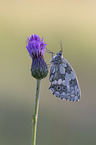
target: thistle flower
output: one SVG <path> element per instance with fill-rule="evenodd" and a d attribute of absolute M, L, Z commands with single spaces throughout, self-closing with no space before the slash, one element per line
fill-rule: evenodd
<path fill-rule="evenodd" d="M 48 73 L 48 70 L 46 62 L 44 60 L 44 56 L 43 56 L 45 52 L 45 50 L 47 43 L 46 45 L 44 41 L 43 43 L 43 38 L 41 39 L 38 35 L 34 34 L 30 36 L 27 40 L 27 42 L 26 46 L 27 50 L 28 51 L 30 56 L 32 60 L 31 73 L 34 78 L 38 79 L 42 79 L 46 77 Z"/>

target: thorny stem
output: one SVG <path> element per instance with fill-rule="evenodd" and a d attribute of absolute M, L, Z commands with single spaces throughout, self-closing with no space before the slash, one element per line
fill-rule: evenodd
<path fill-rule="evenodd" d="M 33 126 L 33 134 L 32 141 L 32 145 L 36 145 L 36 141 L 37 131 L 37 127 L 38 117 L 39 103 L 40 87 L 41 80 L 37 79 L 36 89 L 36 93 L 35 104 L 35 108 L 32 122 Z"/>

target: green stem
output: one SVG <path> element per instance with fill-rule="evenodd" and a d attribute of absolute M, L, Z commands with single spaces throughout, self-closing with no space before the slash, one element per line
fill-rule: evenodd
<path fill-rule="evenodd" d="M 40 87 L 41 80 L 37 79 L 36 89 L 36 93 L 35 104 L 35 108 L 32 122 L 33 124 L 33 134 L 32 145 L 36 145 L 36 141 L 37 131 L 37 127 L 38 117 L 39 103 Z"/>

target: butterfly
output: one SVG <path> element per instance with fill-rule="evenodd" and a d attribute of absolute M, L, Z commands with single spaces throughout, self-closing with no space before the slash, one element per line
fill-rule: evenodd
<path fill-rule="evenodd" d="M 50 74 L 49 78 L 50 84 L 49 89 L 52 93 L 54 95 L 57 97 L 62 99 L 65 100 L 77 102 L 79 101 L 81 94 L 79 83 L 77 78 L 75 72 L 67 60 L 64 58 L 63 57 L 62 50 L 63 52 L 62 46 L 61 44 L 61 49 L 54 57 L 54 55 L 52 52 L 52 57 L 50 63 L 52 63 L 50 70 Z"/>

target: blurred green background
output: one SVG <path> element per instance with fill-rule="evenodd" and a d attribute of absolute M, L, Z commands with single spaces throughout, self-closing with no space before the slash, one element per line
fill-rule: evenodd
<path fill-rule="evenodd" d="M 32 123 L 31 125 L 32 115 L 34 111 L 35 92 L 36 80 L 31 77 L 30 66 L 31 68 L 31 60 L 28 53 L 26 49 L 26 42 L 27 38 L 32 34 L 37 34 L 41 37 L 44 37 L 44 41 L 48 44 L 47 48 L 56 53 L 60 50 L 59 42 L 63 39 L 63 46 L 64 50 L 63 53 L 64 57 L 68 60 L 73 67 L 78 77 L 80 83 L 82 95 L 79 103 L 63 101 L 55 97 L 51 93 L 48 89 L 49 85 L 49 75 L 43 80 L 41 84 L 39 116 L 38 128 L 37 141 L 37 145 L 96 145 L 96 1 L 92 0 L 24 0 L 0 0 L 0 145 L 31 145 Z M 49 64 L 51 58 L 51 54 L 45 53 L 45 61 Z"/>

